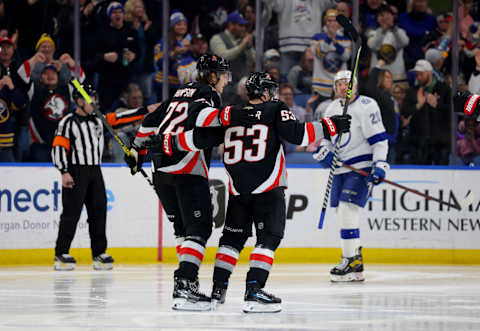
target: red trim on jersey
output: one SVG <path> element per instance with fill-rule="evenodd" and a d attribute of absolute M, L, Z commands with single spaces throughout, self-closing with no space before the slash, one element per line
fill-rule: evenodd
<path fill-rule="evenodd" d="M 148 132 L 144 133 L 143 133 L 139 131 L 138 131 L 136 135 L 136 137 L 143 138 L 153 134 L 155 134 L 155 132 L 153 131 Z"/>
<path fill-rule="evenodd" d="M 181 250 L 181 245 L 177 245 L 176 248 L 177 255 L 178 254 L 180 254 Z"/>
<path fill-rule="evenodd" d="M 177 135 L 179 144 L 182 149 L 186 151 L 192 151 L 189 147 L 186 142 L 185 136 L 185 132 L 182 132 Z"/>
<path fill-rule="evenodd" d="M 185 254 L 194 256 L 197 258 L 201 261 L 203 260 L 203 254 L 199 251 L 195 249 L 188 247 L 182 247 L 180 250 L 180 254 L 183 255 Z"/>
<path fill-rule="evenodd" d="M 480 99 L 480 95 L 472 94 L 467 101 L 464 106 L 464 113 L 468 115 L 472 115 L 477 105 L 478 100 Z"/>
<path fill-rule="evenodd" d="M 207 117 L 202 125 L 204 127 L 208 127 L 218 115 L 219 114 L 219 110 L 217 108 L 216 110 L 211 112 Z"/>
<path fill-rule="evenodd" d="M 223 126 L 227 126 L 230 125 L 231 119 L 231 110 L 232 106 L 227 106 L 225 107 L 224 107 L 220 114 L 220 119 L 222 123 Z"/>
<path fill-rule="evenodd" d="M 231 256 L 225 254 L 219 253 L 216 254 L 216 259 L 230 264 L 233 266 L 235 266 L 237 262 L 237 259 Z"/>
<path fill-rule="evenodd" d="M 322 118 L 322 120 L 326 126 L 328 131 L 329 131 L 330 136 L 333 136 L 337 134 L 337 129 L 334 123 L 331 119 L 327 117 L 328 118 Z"/>
<path fill-rule="evenodd" d="M 141 155 L 146 155 L 147 153 L 147 149 L 142 149 L 138 151 L 138 154 Z"/>
<path fill-rule="evenodd" d="M 198 160 L 199 154 L 201 152 L 196 152 L 195 155 L 183 168 L 176 171 L 173 171 L 169 173 L 176 174 L 181 174 L 183 173 L 190 174 L 195 165 Z"/>
<path fill-rule="evenodd" d="M 230 180 L 229 182 L 229 186 L 228 184 L 229 189 L 229 193 L 232 195 L 235 195 L 232 188 L 232 184 Z"/>
<path fill-rule="evenodd" d="M 273 184 L 267 188 L 261 193 L 266 192 L 274 188 L 279 186 L 279 183 L 281 175 L 283 171 L 285 160 L 284 156 L 282 153 L 280 162 L 280 167 L 276 178 Z"/>
<path fill-rule="evenodd" d="M 31 74 L 31 68 L 28 60 L 27 60 L 23 62 L 24 66 L 25 72 L 27 78 L 29 78 Z"/>
<path fill-rule="evenodd" d="M 271 265 L 273 264 L 274 259 L 268 256 L 260 254 L 251 254 L 250 256 L 250 260 L 259 261 L 267 263 Z"/>
<path fill-rule="evenodd" d="M 306 123 L 306 128 L 308 136 L 308 142 L 309 144 L 316 141 L 315 132 L 315 130 L 313 124 L 309 122 L 310 123 Z"/>

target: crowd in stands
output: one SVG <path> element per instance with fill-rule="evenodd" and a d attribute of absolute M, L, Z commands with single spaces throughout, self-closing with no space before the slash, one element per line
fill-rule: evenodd
<path fill-rule="evenodd" d="M 74 61 L 74 0 L 0 0 L 0 162 L 51 162 L 51 147 L 56 125 L 73 108 L 69 81 L 75 76 L 81 81 L 93 84 L 98 91 L 100 112 L 107 114 L 162 101 L 163 77 L 167 74 L 170 94 L 181 85 L 196 80 L 196 59 L 207 53 L 218 54 L 232 63 L 232 82 L 224 91 L 222 97 L 225 104 L 246 102 L 245 82 L 247 74 L 255 69 L 256 60 L 255 37 L 256 15 L 261 15 L 261 32 L 264 42 L 263 67 L 280 85 L 280 99 L 288 105 L 298 119 L 306 121 L 320 119 L 334 96 L 332 86 L 335 73 L 351 66 L 352 43 L 336 20 L 338 14 L 352 17 L 352 3 L 348 0 L 262 0 L 262 13 L 255 13 L 255 0 L 183 0 L 169 1 L 171 10 L 168 25 L 168 55 L 163 48 L 161 0 L 80 0 L 80 64 Z M 389 140 L 388 162 L 393 164 L 454 165 L 480 165 L 480 129 L 477 122 L 459 119 L 456 154 L 451 155 L 451 52 L 454 27 L 452 12 L 433 13 L 426 0 L 361 0 L 360 5 L 360 31 L 363 47 L 359 67 L 359 93 L 376 99 L 382 112 L 382 118 Z M 459 44 L 459 88 L 480 94 L 480 2 L 476 0 L 461 0 L 459 10 L 460 29 Z M 317 146 L 299 147 L 285 143 L 288 162 L 314 162 L 310 154 Z M 122 162 L 122 152 L 111 138 L 106 137 L 105 161 Z M 137 123 L 123 128 L 118 133 L 124 140 L 129 141 L 136 130 Z M 163 61 L 168 56 L 168 73 L 163 73 Z"/>

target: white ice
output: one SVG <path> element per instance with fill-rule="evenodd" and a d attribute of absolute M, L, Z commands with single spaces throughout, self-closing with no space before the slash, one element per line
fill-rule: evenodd
<path fill-rule="evenodd" d="M 331 284 L 328 277 L 329 265 L 274 265 L 266 290 L 282 298 L 282 312 L 274 314 L 246 314 L 241 311 L 247 265 L 239 265 L 232 276 L 225 303 L 218 311 L 197 313 L 172 311 L 170 307 L 171 303 L 173 265 L 158 264 L 154 265 L 116 265 L 113 271 L 93 271 L 91 266 L 77 266 L 76 270 L 69 272 L 55 272 L 51 266 L 19 267 L 0 267 L 0 330 L 169 330 L 173 331 L 192 330 L 394 330 L 402 331 L 419 330 L 425 331 L 480 330 L 480 266 L 406 266 L 366 265 L 366 282 L 353 284 Z M 210 294 L 213 265 L 203 265 L 200 274 L 201 288 Z"/>

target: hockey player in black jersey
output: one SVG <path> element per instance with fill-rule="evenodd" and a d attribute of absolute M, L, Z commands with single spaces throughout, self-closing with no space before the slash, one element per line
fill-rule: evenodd
<path fill-rule="evenodd" d="M 225 224 L 216 257 L 213 279 L 212 300 L 214 305 L 224 302 L 229 279 L 246 241 L 252 234 L 252 225 L 255 225 L 257 239 L 255 247 L 250 256 L 250 269 L 247 273 L 243 312 L 277 312 L 281 310 L 281 300 L 273 295 L 263 291 L 274 259 L 274 253 L 284 235 L 286 216 L 286 210 L 284 190 L 287 186 L 287 178 L 284 153 L 281 143 L 282 138 L 294 144 L 305 146 L 325 136 L 348 131 L 350 124 L 350 115 L 325 118 L 320 122 L 304 123 L 297 121 L 294 115 L 284 103 L 275 100 L 279 86 L 267 74 L 255 72 L 248 77 L 246 84 L 249 100 L 249 104 L 245 106 L 228 106 L 218 113 L 218 124 L 225 127 L 220 130 L 214 128 L 210 134 L 205 134 L 205 130 L 195 129 L 172 136 L 168 135 L 157 136 L 157 144 L 151 147 L 167 158 L 170 149 L 195 150 L 224 143 L 223 161 L 229 176 L 229 197 Z M 238 113 L 244 113 L 243 117 L 238 120 Z M 209 110 L 213 115 L 216 110 Z"/>
<path fill-rule="evenodd" d="M 179 266 L 174 275 L 173 310 L 210 310 L 210 298 L 198 291 L 198 271 L 204 256 L 206 243 L 212 233 L 212 212 L 208 179 L 208 171 L 210 160 L 210 149 L 189 152 L 166 149 L 165 153 L 170 157 L 162 157 L 152 150 L 153 175 L 154 186 L 169 220 L 173 223 L 179 258 Z M 203 106 L 220 107 L 220 94 L 230 79 L 230 67 L 227 61 L 218 56 L 206 55 L 200 58 L 197 64 L 198 82 L 186 84 L 178 89 L 172 98 L 162 104 L 152 113 L 146 117 L 138 131 L 131 150 L 134 157 L 125 159 L 133 175 L 141 167 L 150 136 L 158 134 L 177 134 L 193 128 L 196 124 L 208 122 L 212 118 L 205 118 L 199 112 Z"/>

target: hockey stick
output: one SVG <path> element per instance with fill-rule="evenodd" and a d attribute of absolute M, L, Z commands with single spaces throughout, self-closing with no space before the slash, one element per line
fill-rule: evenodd
<path fill-rule="evenodd" d="M 361 41 L 357 32 L 350 21 L 346 17 L 342 15 L 338 15 L 336 19 L 340 25 L 344 28 L 345 33 L 348 34 L 354 43 L 357 50 L 355 56 L 352 60 L 353 70 L 349 83 L 346 95 L 345 103 L 343 109 L 342 115 L 345 115 L 347 112 L 353 88 L 355 77 L 357 73 L 358 63 L 360 55 L 361 49 Z M 324 194 L 324 198 L 318 228 L 322 229 L 327 208 L 334 175 L 335 167 L 338 157 L 339 150 L 338 146 L 342 136 L 342 133 L 340 133 L 335 143 L 334 148 L 334 154 L 330 169 L 326 190 Z"/>
<path fill-rule="evenodd" d="M 466 196 L 463 200 L 459 202 L 454 198 L 455 204 L 448 202 L 421 192 L 417 190 L 410 188 L 392 181 L 391 181 L 384 178 L 379 181 L 381 181 L 391 185 L 404 190 L 426 198 L 428 200 L 432 200 L 456 209 L 460 211 L 473 202 L 474 196 L 473 192 L 469 191 Z M 344 163 L 341 163 L 342 166 L 362 175 L 366 177 L 370 174 L 365 171 Z"/>
<path fill-rule="evenodd" d="M 71 82 L 78 91 L 80 93 L 87 103 L 91 104 L 94 108 L 94 113 L 103 123 L 103 124 L 119 144 L 124 152 L 128 156 L 132 156 L 131 152 L 126 145 L 116 133 L 112 127 L 108 122 L 103 114 L 99 113 L 97 106 L 83 88 L 80 84 L 76 78 L 73 78 Z M 140 168 L 140 172 L 150 185 L 153 187 L 153 184 L 150 178 L 142 168 Z"/>

